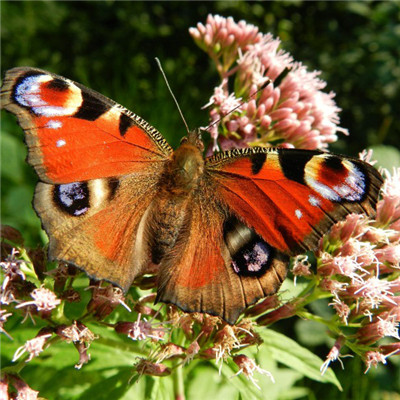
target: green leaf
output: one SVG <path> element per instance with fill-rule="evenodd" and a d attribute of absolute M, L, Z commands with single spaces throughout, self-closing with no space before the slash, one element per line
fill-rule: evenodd
<path fill-rule="evenodd" d="M 385 145 L 378 145 L 370 147 L 373 151 L 373 155 L 372 159 L 373 159 L 378 161 L 378 165 L 391 171 L 392 171 L 393 167 L 397 167 L 400 166 L 400 151 L 393 146 Z"/>
<path fill-rule="evenodd" d="M 285 279 L 280 289 L 279 290 L 279 296 L 282 302 L 283 303 L 291 300 L 298 297 L 302 291 L 306 288 L 309 283 L 307 280 L 302 281 L 298 280 L 295 285 L 293 280 L 289 279 Z"/>
<path fill-rule="evenodd" d="M 25 163 L 24 159 L 26 155 L 26 151 L 25 147 L 21 138 L 18 138 L 7 131 L 3 128 L 0 136 L 1 160 L 1 171 L 2 179 L 9 179 L 13 183 L 21 183 L 24 178 L 24 173 L 23 169 Z"/>
<path fill-rule="evenodd" d="M 129 380 L 132 375 L 132 368 L 121 368 L 118 372 L 114 374 L 109 377 L 105 377 L 96 383 L 91 385 L 85 392 L 81 394 L 80 398 L 85 399 L 107 400 L 112 399 L 119 399 L 123 398 L 127 391 L 130 389 Z M 136 386 L 135 392 L 142 392 L 142 388 Z M 134 396 L 138 398 L 138 393 L 135 393 Z"/>
<path fill-rule="evenodd" d="M 300 320 L 296 321 L 295 326 L 295 330 L 300 342 L 305 345 L 309 347 L 326 344 L 330 344 L 333 345 L 332 340 L 327 334 L 327 327 L 324 325 L 315 321 L 305 320 Z"/>
<path fill-rule="evenodd" d="M 301 346 L 296 342 L 284 335 L 269 329 L 263 328 L 259 328 L 257 331 L 264 341 L 263 347 L 268 348 L 269 354 L 277 361 L 295 370 L 300 372 L 305 376 L 313 380 L 320 382 L 333 384 L 340 390 L 342 390 L 340 383 L 331 369 L 327 370 L 324 375 L 321 375 L 320 368 L 324 361 L 322 360 L 307 349 Z"/>
<path fill-rule="evenodd" d="M 186 394 L 188 399 L 195 400 L 200 400 L 208 398 L 212 392 L 213 398 L 220 399 L 237 399 L 241 390 L 246 390 L 246 386 L 240 385 L 240 390 L 233 380 L 237 379 L 227 380 L 225 376 L 220 376 L 217 369 L 208 363 L 198 363 L 195 369 L 193 369 L 191 374 L 189 374 L 185 380 L 187 385 Z"/>

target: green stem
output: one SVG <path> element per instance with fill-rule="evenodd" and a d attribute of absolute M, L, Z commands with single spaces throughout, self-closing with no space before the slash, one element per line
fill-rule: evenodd
<path fill-rule="evenodd" d="M 183 372 L 182 363 L 181 365 L 174 369 L 173 376 L 175 400 L 185 400 L 184 384 L 183 377 Z"/>
<path fill-rule="evenodd" d="M 324 324 L 325 325 L 333 332 L 337 334 L 341 333 L 340 327 L 334 322 L 330 320 L 327 320 L 321 317 L 304 310 L 302 310 L 295 313 L 300 317 L 309 320 Z"/>

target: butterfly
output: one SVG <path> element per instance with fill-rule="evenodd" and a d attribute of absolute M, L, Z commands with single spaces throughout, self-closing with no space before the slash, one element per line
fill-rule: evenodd
<path fill-rule="evenodd" d="M 34 207 L 49 238 L 49 258 L 74 264 L 93 278 L 108 280 L 127 291 L 137 276 L 147 273 L 157 273 L 157 301 L 174 304 L 187 312 L 201 312 L 219 316 L 232 325 L 246 307 L 278 290 L 287 273 L 289 258 L 314 248 L 330 227 L 350 213 L 360 213 L 373 216 L 382 180 L 380 174 L 368 164 L 360 160 L 315 150 L 254 147 L 221 152 L 204 159 L 203 154 L 204 147 L 199 130 L 193 131 L 183 138 L 178 148 L 174 151 L 160 133 L 140 117 L 100 94 L 68 79 L 36 68 L 22 67 L 8 70 L 1 91 L 1 106 L 15 115 L 25 134 L 28 151 L 27 161 L 36 171 L 39 178 L 34 197 Z"/>

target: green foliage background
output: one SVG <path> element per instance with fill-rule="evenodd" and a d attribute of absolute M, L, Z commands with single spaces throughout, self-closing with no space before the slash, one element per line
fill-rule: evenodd
<path fill-rule="evenodd" d="M 73 79 L 106 95 L 142 116 L 161 131 L 173 146 L 185 135 L 184 127 L 153 58 L 160 58 L 175 94 L 191 128 L 207 125 L 207 111 L 201 111 L 219 80 L 208 57 L 197 48 L 188 33 L 188 28 L 206 20 L 207 13 L 216 13 L 257 25 L 262 32 L 270 32 L 282 40 L 282 47 L 312 69 L 322 70 L 322 78 L 328 82 L 327 90 L 337 92 L 336 101 L 342 109 L 340 125 L 350 130 L 350 137 L 343 137 L 330 148 L 334 151 L 352 155 L 371 145 L 381 164 L 389 168 L 400 165 L 400 121 L 399 117 L 400 91 L 400 10 L 398 2 L 248 2 L 242 1 L 220 2 L 132 2 L 98 1 L 76 2 L 52 1 L 1 1 L 1 32 L 2 36 L 1 63 L 2 74 L 8 68 L 25 65 L 39 67 Z M 12 116 L 2 112 L 1 141 L 1 221 L 22 230 L 28 244 L 33 246 L 47 241 L 40 229 L 40 223 L 30 205 L 36 179 L 34 172 L 23 162 L 26 154 L 21 132 Z M 346 359 L 344 373 L 336 363 L 334 367 L 344 392 L 300 376 L 288 376 L 286 382 L 297 386 L 276 387 L 276 395 L 264 398 L 353 399 L 399 399 L 400 383 L 399 362 L 396 369 L 392 363 L 364 375 L 362 361 Z M 96 399 L 104 388 L 104 382 L 97 382 L 90 364 L 81 371 L 73 371 L 73 360 L 66 365 L 48 365 L 49 371 L 39 370 L 46 375 L 38 375 L 39 368 L 26 368 L 27 382 L 42 382 L 43 395 L 52 398 L 79 399 L 79 390 L 75 393 L 78 381 L 91 388 Z M 313 350 L 323 358 L 332 343 L 323 330 L 313 329 L 311 323 L 291 320 L 275 325 L 277 329 Z M 200 386 L 212 380 L 209 369 L 198 363 L 196 369 L 189 372 L 190 380 Z M 156 393 L 142 382 L 136 392 L 151 397 Z M 226 382 L 222 380 L 217 393 L 221 396 L 230 394 Z M 71 381 L 70 388 L 66 381 L 62 393 L 57 392 L 57 380 L 64 378 Z M 196 387 L 191 384 L 188 394 L 195 399 Z M 123 383 L 106 381 L 108 386 L 118 387 Z M 21 335 L 30 339 L 33 333 L 26 330 Z M 268 370 L 268 353 L 264 352 L 265 366 Z M 100 348 L 98 358 L 107 357 Z M 251 394 L 242 394 L 242 398 L 252 398 Z M 124 360 L 124 366 L 130 365 L 131 361 Z M 163 391 L 161 378 L 159 391 Z M 126 369 L 127 380 L 131 373 Z M 8 360 L 8 353 L 2 361 Z"/>

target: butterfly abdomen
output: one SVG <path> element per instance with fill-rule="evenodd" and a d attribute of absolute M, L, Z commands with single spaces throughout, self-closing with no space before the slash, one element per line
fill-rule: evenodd
<path fill-rule="evenodd" d="M 177 198 L 172 196 L 170 196 L 164 191 L 154 204 L 154 212 L 153 217 L 149 222 L 149 235 L 151 258 L 152 263 L 158 265 L 162 260 L 165 254 L 173 248 L 176 242 L 180 232 L 184 227 L 185 217 L 187 209 L 188 200 L 184 197 Z"/>

